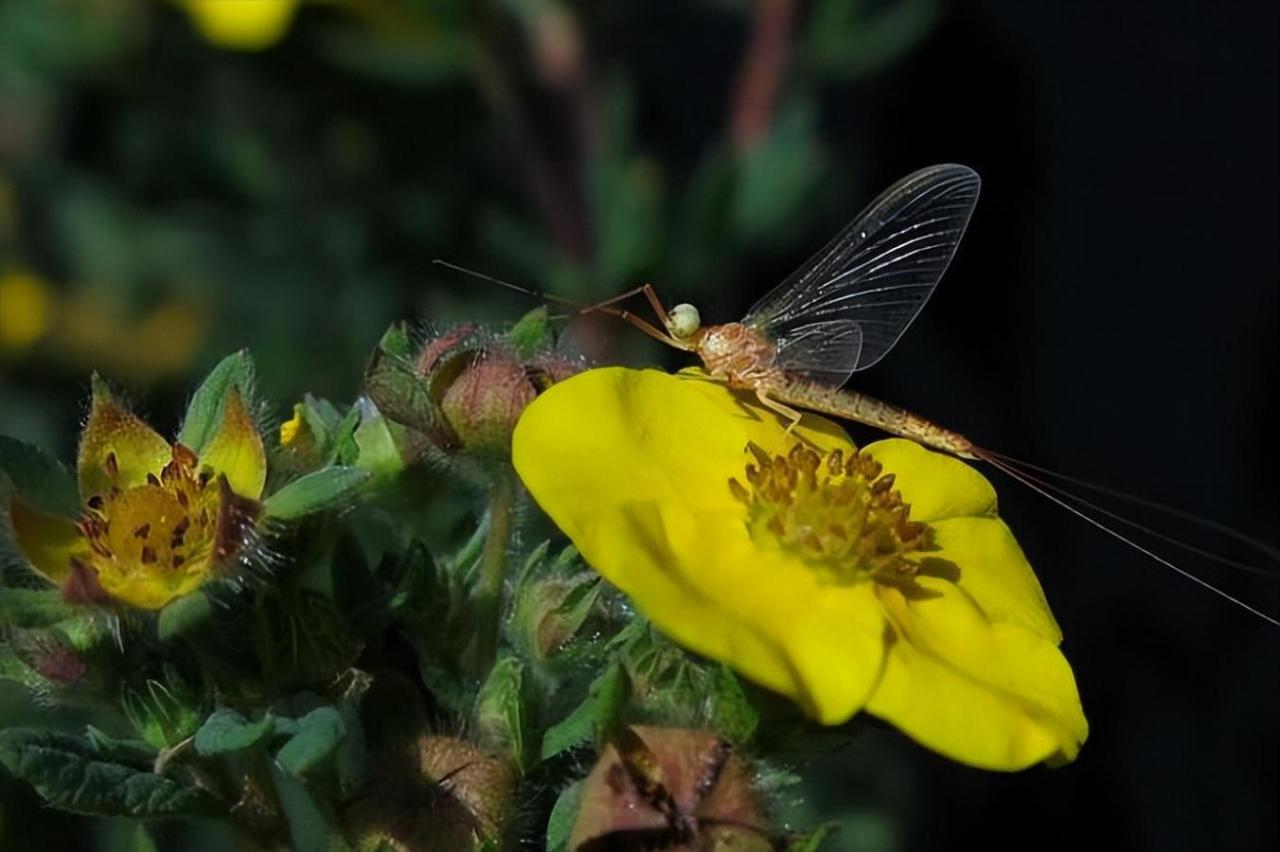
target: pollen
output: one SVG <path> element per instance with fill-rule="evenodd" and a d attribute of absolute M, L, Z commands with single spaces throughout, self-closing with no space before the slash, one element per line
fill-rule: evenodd
<path fill-rule="evenodd" d="M 729 479 L 730 494 L 747 508 L 750 532 L 757 543 L 774 545 L 793 551 L 838 583 L 867 579 L 890 583 L 908 581 L 914 577 L 925 554 L 935 548 L 931 529 L 927 525 L 909 520 L 910 507 L 894 487 L 894 474 L 882 475 L 882 466 L 868 455 L 855 451 L 846 453 L 839 449 L 824 454 L 798 442 L 786 456 L 772 456 L 753 442 L 746 447 L 752 458 L 746 465 L 744 480 Z"/>

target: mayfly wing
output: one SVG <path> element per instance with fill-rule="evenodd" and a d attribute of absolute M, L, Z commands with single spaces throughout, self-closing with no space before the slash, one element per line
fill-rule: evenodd
<path fill-rule="evenodd" d="M 827 245 L 752 308 L 742 322 L 763 332 L 778 345 L 777 367 L 838 387 L 854 372 L 874 365 L 892 348 L 922 308 L 945 271 L 964 232 L 979 195 L 980 178 L 970 167 L 949 164 L 924 168 L 904 178 L 885 191 Z"/>

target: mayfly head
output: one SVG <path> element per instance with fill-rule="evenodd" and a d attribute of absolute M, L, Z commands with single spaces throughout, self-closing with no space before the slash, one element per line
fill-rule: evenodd
<path fill-rule="evenodd" d="M 686 340 L 694 336 L 701 327 L 700 313 L 692 304 L 682 303 L 674 306 L 669 313 L 666 325 L 670 334 L 678 340 Z"/>

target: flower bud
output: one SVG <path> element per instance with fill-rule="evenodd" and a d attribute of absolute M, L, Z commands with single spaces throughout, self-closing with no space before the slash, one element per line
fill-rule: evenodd
<path fill-rule="evenodd" d="M 570 839 L 570 848 L 641 848 L 659 850 L 733 850 L 737 852 L 764 852 L 773 848 L 760 798 L 752 786 L 748 769 L 727 742 L 711 731 L 633 725 L 606 746 L 584 784 L 579 812 Z"/>

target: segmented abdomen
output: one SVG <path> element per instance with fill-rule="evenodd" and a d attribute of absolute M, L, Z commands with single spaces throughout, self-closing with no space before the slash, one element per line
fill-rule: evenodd
<path fill-rule="evenodd" d="M 915 441 L 929 447 L 967 458 L 973 458 L 973 444 L 961 435 L 946 429 L 906 410 L 856 392 L 830 388 L 810 382 L 789 380 L 779 383 L 771 383 L 763 389 L 770 397 L 789 404 L 825 414 L 866 424 Z"/>

